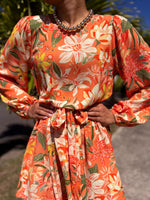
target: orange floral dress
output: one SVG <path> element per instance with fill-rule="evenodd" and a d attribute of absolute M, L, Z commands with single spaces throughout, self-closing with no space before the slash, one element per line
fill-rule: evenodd
<path fill-rule="evenodd" d="M 50 16 L 47 16 L 35 16 L 24 17 L 18 22 L 4 48 L 0 61 L 0 90 L 3 101 L 9 105 L 17 114 L 24 118 L 28 118 L 27 113 L 29 106 L 38 101 L 48 105 L 52 104 L 56 108 L 56 112 L 49 118 L 37 121 L 31 134 L 24 157 L 18 186 L 17 197 L 30 200 L 125 200 L 125 197 L 114 155 L 109 129 L 96 122 L 88 120 L 86 109 L 95 103 L 101 102 L 109 98 L 112 93 L 114 75 L 118 72 L 124 80 L 129 100 L 121 101 L 111 108 L 116 120 L 116 124 L 126 126 L 131 126 L 145 123 L 150 117 L 150 74 L 150 50 L 148 46 L 126 18 L 117 15 L 113 16 L 109 15 L 93 15 L 92 18 L 81 31 L 74 34 L 68 34 L 60 31 L 56 24 L 52 22 Z M 31 69 L 39 95 L 39 99 L 32 97 L 27 93 L 28 89 L 28 70 Z"/>

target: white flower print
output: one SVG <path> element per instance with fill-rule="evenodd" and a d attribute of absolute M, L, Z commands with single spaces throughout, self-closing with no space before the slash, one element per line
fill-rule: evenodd
<path fill-rule="evenodd" d="M 88 55 L 95 55 L 97 51 L 98 50 L 94 47 L 93 46 L 95 39 L 93 39 L 87 38 L 88 34 L 84 34 L 80 37 L 76 36 L 77 35 L 67 36 L 64 38 L 64 42 L 66 44 L 58 48 L 59 50 L 64 51 L 60 56 L 60 63 L 68 63 L 74 57 L 76 65 L 77 63 L 81 63 Z"/>
<path fill-rule="evenodd" d="M 73 91 L 73 96 L 75 96 L 77 94 L 78 90 L 78 88 L 86 88 L 90 87 L 82 83 L 85 81 L 89 81 L 87 82 L 91 83 L 91 79 L 87 77 L 86 76 L 87 73 L 82 73 L 78 75 L 77 78 L 76 77 L 73 81 L 72 79 L 72 85 L 70 87 L 70 91 Z"/>
<path fill-rule="evenodd" d="M 107 52 L 103 51 L 100 51 L 99 55 L 99 59 L 100 59 L 102 66 L 105 62 L 109 63 L 110 61 L 110 56 Z"/>
<path fill-rule="evenodd" d="M 82 104 L 85 108 L 87 105 L 89 106 L 93 105 L 98 99 L 101 99 L 102 95 L 101 90 L 100 92 L 99 84 L 96 84 L 92 90 L 93 91 L 89 91 L 87 94 L 85 91 L 83 92 L 84 100 L 83 99 Z"/>
<path fill-rule="evenodd" d="M 94 39 L 95 38 L 103 44 L 108 44 L 110 42 L 111 38 L 112 31 L 112 27 L 107 24 L 106 23 L 105 21 L 101 23 L 100 26 L 96 25 L 95 24 L 94 29 L 91 30 L 91 35 Z"/>
<path fill-rule="evenodd" d="M 117 175 L 111 174 L 113 175 L 109 175 L 109 179 L 110 183 L 108 186 L 110 189 L 112 194 L 114 194 L 121 190 L 122 188 L 120 177 L 119 173 L 118 171 Z"/>
<path fill-rule="evenodd" d="M 92 200 L 96 198 L 96 196 L 101 195 L 105 194 L 104 193 L 104 189 L 102 189 L 103 184 L 104 186 L 104 182 L 103 180 L 99 180 L 99 174 L 97 173 L 89 174 L 89 171 L 87 174 L 88 179 L 87 177 L 86 183 L 87 182 L 88 198 Z"/>
<path fill-rule="evenodd" d="M 58 85 L 56 89 L 54 90 L 57 90 L 61 88 L 64 84 L 69 84 L 70 82 L 70 80 L 68 79 L 70 71 L 71 71 L 71 68 L 68 69 L 67 70 L 66 68 L 65 73 L 60 73 L 62 74 L 61 77 L 58 77 L 56 73 L 54 71 L 54 73 L 57 78 L 54 82 L 54 85 Z"/>

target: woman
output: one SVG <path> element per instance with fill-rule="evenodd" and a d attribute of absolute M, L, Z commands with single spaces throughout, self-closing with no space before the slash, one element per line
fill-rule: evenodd
<path fill-rule="evenodd" d="M 150 89 L 148 88 L 150 84 L 150 50 L 148 46 L 137 32 L 127 20 L 121 16 L 99 15 L 93 15 L 92 11 L 87 11 L 84 0 L 44 0 L 48 3 L 57 6 L 54 15 L 42 16 L 26 17 L 20 20 L 16 26 L 4 49 L 1 59 L 0 72 L 0 91 L 3 96 L 3 100 L 18 114 L 24 118 L 30 118 L 37 119 L 35 126 L 29 140 L 23 161 L 17 194 L 17 197 L 30 200 L 50 200 L 55 199 L 59 200 L 63 199 L 72 200 L 86 199 L 91 200 L 95 199 L 100 200 L 125 200 L 125 197 L 115 159 L 111 142 L 111 135 L 109 131 L 109 125 L 114 123 L 125 126 L 131 126 L 145 123 L 150 117 Z M 127 94 L 130 99 L 126 101 L 121 101 L 113 106 L 111 110 L 107 109 L 102 103 L 112 95 L 113 79 L 116 72 L 119 72 L 125 82 Z M 39 99 L 30 96 L 27 92 L 28 71 L 29 67 L 31 69 L 39 95 Z"/>

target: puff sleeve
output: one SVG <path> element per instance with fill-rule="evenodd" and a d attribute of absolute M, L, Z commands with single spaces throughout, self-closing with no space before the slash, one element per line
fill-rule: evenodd
<path fill-rule="evenodd" d="M 144 123 L 150 119 L 150 49 L 148 45 L 144 41 L 137 31 L 126 18 L 116 15 L 113 20 L 114 36 L 114 47 L 112 52 L 115 64 L 115 69 L 121 76 L 125 84 L 126 88 L 126 92 L 129 99 L 124 101 L 119 102 L 112 107 L 112 111 L 114 115 L 116 120 L 116 124 L 126 126 L 131 126 Z"/>
<path fill-rule="evenodd" d="M 0 60 L 0 92 L 2 100 L 9 105 L 11 109 L 19 115 L 24 118 L 27 118 L 27 112 L 30 105 L 36 101 L 36 98 L 35 98 L 31 96 L 27 93 L 28 89 L 28 61 L 30 60 L 31 42 L 31 35 L 29 21 L 28 17 L 23 17 L 17 24 L 14 28 L 11 35 L 6 44 L 1 55 Z"/>

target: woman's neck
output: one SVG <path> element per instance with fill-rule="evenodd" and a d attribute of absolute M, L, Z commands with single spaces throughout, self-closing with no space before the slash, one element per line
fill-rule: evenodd
<path fill-rule="evenodd" d="M 86 7 L 85 2 L 84 0 L 63 0 L 57 7 L 56 9 L 57 15 L 60 20 L 64 25 L 69 26 L 75 26 L 81 22 L 88 14 L 90 12 L 88 12 Z"/>

